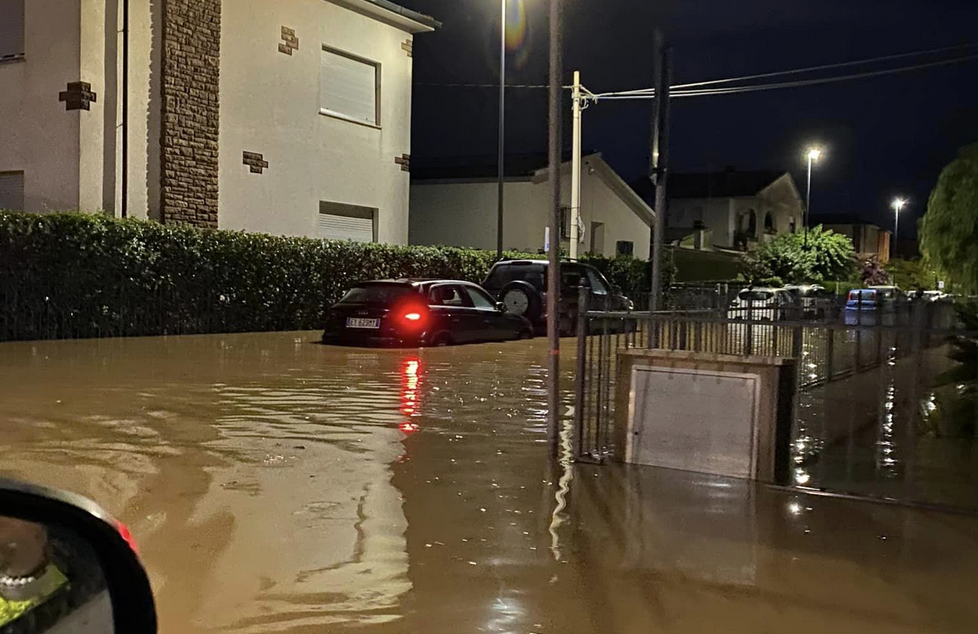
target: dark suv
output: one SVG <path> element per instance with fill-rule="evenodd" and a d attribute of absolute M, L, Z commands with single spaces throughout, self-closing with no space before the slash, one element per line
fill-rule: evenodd
<path fill-rule="evenodd" d="M 546 301 L 548 260 L 504 260 L 494 264 L 482 286 L 503 304 L 508 313 L 523 316 L 533 324 L 535 332 L 546 332 Z M 561 296 L 559 311 L 560 334 L 572 334 L 576 329 L 579 289 L 582 282 L 589 290 L 589 310 L 625 311 L 633 308 L 632 302 L 615 287 L 593 266 L 576 262 L 560 262 Z"/>

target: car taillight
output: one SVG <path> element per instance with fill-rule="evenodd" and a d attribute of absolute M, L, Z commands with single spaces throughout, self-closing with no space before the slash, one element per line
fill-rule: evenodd
<path fill-rule="evenodd" d="M 411 329 L 424 327 L 427 321 L 428 313 L 426 307 L 415 305 L 409 305 L 398 311 L 399 316 L 398 321 L 402 327 Z"/>

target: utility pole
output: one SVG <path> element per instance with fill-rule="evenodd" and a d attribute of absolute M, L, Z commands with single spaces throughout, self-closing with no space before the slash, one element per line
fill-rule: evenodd
<path fill-rule="evenodd" d="M 556 452 L 559 438 L 560 411 L 559 314 L 560 275 L 559 270 L 560 262 L 559 215 L 561 203 L 562 123 L 563 108 L 561 13 L 561 0 L 549 0 L 550 30 L 549 75 L 549 175 L 551 191 L 549 222 L 551 239 L 549 243 L 546 300 L 548 344 L 549 342 L 547 399 L 548 411 L 548 436 L 552 452 Z"/>
<path fill-rule="evenodd" d="M 580 240 L 579 226 L 580 222 L 581 192 L 582 132 L 582 102 L 580 72 L 574 70 L 572 99 L 573 127 L 572 160 L 570 235 L 570 242 L 569 255 L 571 260 L 577 260 Z"/>
<path fill-rule="evenodd" d="M 503 256 L 504 199 L 504 161 L 505 139 L 505 97 L 506 57 L 506 16 L 507 0 L 501 0 L 501 13 L 500 70 L 499 107 L 498 144 L 497 220 L 497 260 L 501 260 Z"/>
<path fill-rule="evenodd" d="M 669 87 L 671 82 L 671 49 L 664 41 L 661 31 L 656 29 L 654 36 L 655 50 L 654 70 L 655 90 L 653 106 L 652 134 L 650 152 L 649 177 L 655 188 L 654 218 L 651 245 L 652 270 L 650 310 L 655 311 L 662 309 L 662 273 L 663 237 L 667 212 L 667 184 L 669 149 L 670 103 Z"/>

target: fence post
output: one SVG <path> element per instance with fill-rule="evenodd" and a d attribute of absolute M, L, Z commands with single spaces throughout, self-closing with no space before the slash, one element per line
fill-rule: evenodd
<path fill-rule="evenodd" d="M 577 320 L 577 347 L 575 397 L 575 412 L 574 416 L 576 436 L 575 443 L 575 459 L 583 455 L 584 439 L 584 432 L 586 376 L 586 365 L 587 359 L 586 340 L 588 325 L 588 301 L 589 295 L 587 287 L 582 285 L 579 289 Z"/>

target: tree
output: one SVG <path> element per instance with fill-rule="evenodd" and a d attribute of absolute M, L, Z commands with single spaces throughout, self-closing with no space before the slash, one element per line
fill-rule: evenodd
<path fill-rule="evenodd" d="M 905 290 L 936 289 L 938 281 L 946 278 L 943 274 L 925 260 L 921 258 L 909 259 L 893 258 L 885 265 L 885 269 L 892 279 L 894 284 Z"/>
<path fill-rule="evenodd" d="M 766 278 L 778 277 L 788 283 L 800 283 L 830 280 L 847 280 L 855 273 L 856 265 L 853 244 L 848 237 L 824 228 L 820 225 L 810 229 L 806 247 L 804 233 L 785 233 L 762 245 L 753 252 L 746 254 L 744 260 L 745 275 L 749 281 L 754 282 Z"/>
<path fill-rule="evenodd" d="M 926 213 L 918 225 L 921 250 L 927 259 L 944 271 L 959 290 L 966 292 L 975 292 L 978 288 L 978 188 L 978 142 L 959 149 L 958 157 L 942 170 L 936 186 L 930 196 Z"/>

